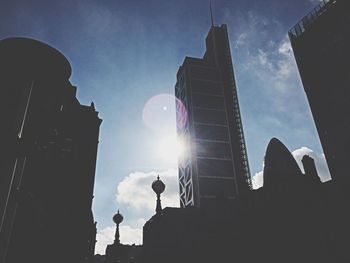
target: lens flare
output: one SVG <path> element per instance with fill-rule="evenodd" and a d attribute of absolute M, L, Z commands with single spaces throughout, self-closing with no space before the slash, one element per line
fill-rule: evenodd
<path fill-rule="evenodd" d="M 177 136 L 172 136 L 170 137 L 166 137 L 161 140 L 160 141 L 158 147 L 158 155 L 161 159 L 172 162 L 177 162 L 179 158 L 183 158 L 183 157 L 186 153 L 186 147 L 182 140 L 176 137 Z"/>
<path fill-rule="evenodd" d="M 187 124 L 188 114 L 185 106 L 182 102 L 182 101 L 176 98 L 176 117 L 177 125 L 179 129 L 183 129 L 186 125 Z"/>
<path fill-rule="evenodd" d="M 187 122 L 187 112 L 185 107 L 181 101 L 177 99 L 174 95 L 168 94 L 160 94 L 155 96 L 154 96 L 147 101 L 143 109 L 142 119 L 144 124 L 149 128 L 155 131 L 174 131 L 177 123 L 179 128 L 183 128 Z"/>

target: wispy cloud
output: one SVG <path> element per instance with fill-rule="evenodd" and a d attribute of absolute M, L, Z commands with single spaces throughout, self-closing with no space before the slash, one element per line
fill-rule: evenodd
<path fill-rule="evenodd" d="M 226 14 L 227 20 L 234 20 L 234 25 L 233 34 L 234 38 L 231 44 L 233 51 L 237 80 L 239 90 L 243 84 L 245 87 L 242 93 L 245 98 L 245 93 L 254 93 L 254 99 L 250 98 L 249 103 L 254 101 L 255 107 L 250 109 L 249 112 L 258 107 L 258 115 L 265 116 L 269 116 L 278 119 L 294 119 L 290 124 L 299 124 L 294 126 L 301 126 L 299 117 L 301 111 L 305 114 L 305 107 L 300 107 L 300 103 L 305 103 L 305 95 L 301 92 L 299 75 L 288 36 L 285 29 L 281 23 L 272 17 L 266 17 L 260 14 L 255 11 L 251 11 L 247 14 L 235 13 L 231 10 L 227 10 Z M 298 103 L 291 103 L 294 99 Z"/>
<path fill-rule="evenodd" d="M 229 26 L 232 54 L 239 98 L 251 170 L 255 173 L 260 171 L 261 158 L 264 156 L 265 144 L 273 137 L 283 138 L 291 145 L 307 145 L 313 149 L 319 149 L 320 146 L 309 106 L 302 85 L 292 49 L 287 33 L 289 29 L 278 16 L 264 14 L 258 10 L 252 10 L 248 13 L 227 8 L 224 21 L 230 21 Z M 255 182 L 259 185 L 260 179 L 256 176 Z"/>
<path fill-rule="evenodd" d="M 250 51 L 243 65 L 244 70 L 251 73 L 266 89 L 270 93 L 274 93 L 274 100 L 284 101 L 291 93 L 295 92 L 296 85 L 300 84 L 294 80 L 299 79 L 298 73 L 289 39 L 286 36 L 278 42 L 272 42 L 265 47 Z"/>
<path fill-rule="evenodd" d="M 238 48 L 246 44 L 247 33 L 246 33 L 242 32 L 244 33 L 239 34 L 235 43 L 235 48 Z"/>

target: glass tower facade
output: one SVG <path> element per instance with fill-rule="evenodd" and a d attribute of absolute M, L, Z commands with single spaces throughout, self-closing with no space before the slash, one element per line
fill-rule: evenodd
<path fill-rule="evenodd" d="M 182 207 L 190 206 L 205 207 L 211 207 L 216 206 L 218 199 L 224 199 L 229 203 L 242 194 L 249 192 L 252 187 L 240 113 L 226 25 L 212 26 L 206 39 L 206 51 L 203 58 L 186 57 L 177 74 L 177 81 L 175 88 L 177 115 L 177 130 L 179 139 L 186 145 L 186 150 L 183 156 L 179 158 L 180 203 Z"/>

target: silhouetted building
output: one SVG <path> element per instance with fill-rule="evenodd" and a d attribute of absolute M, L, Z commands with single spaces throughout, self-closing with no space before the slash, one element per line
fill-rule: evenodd
<path fill-rule="evenodd" d="M 325 0 L 307 15 L 289 31 L 289 35 L 300 74 L 313 116 L 323 149 L 336 189 L 326 201 L 330 204 L 329 221 L 332 226 L 335 261 L 340 262 L 350 261 L 350 257 L 347 251 L 347 245 L 350 234 L 350 214 L 347 208 L 350 200 L 350 176 L 348 170 L 350 142 L 350 119 L 349 115 L 350 109 L 350 80 L 349 76 L 350 60 L 350 27 L 350 3 L 346 0 Z"/>
<path fill-rule="evenodd" d="M 251 248 L 251 244 L 252 240 L 249 231 L 250 227 L 249 223 L 251 218 L 246 215 L 239 214 L 234 216 L 226 214 L 212 213 L 205 209 L 195 207 L 177 208 L 166 207 L 163 211 L 161 215 L 156 215 L 146 222 L 143 229 L 143 242 L 142 259 L 144 263 L 179 262 L 186 263 L 199 262 L 203 263 L 216 262 L 231 262 L 243 258 L 251 258 L 249 252 Z"/>
<path fill-rule="evenodd" d="M 334 216 L 336 199 L 334 194 L 336 190 L 333 180 L 322 184 L 318 176 L 314 160 L 308 155 L 303 156 L 302 161 L 304 169 L 304 174 L 290 151 L 277 139 L 273 137 L 267 148 L 265 158 L 263 175 L 264 183 L 263 187 L 252 191 L 254 205 L 242 210 L 237 203 L 235 211 L 240 212 L 232 213 L 225 213 L 223 209 L 211 210 L 196 207 L 176 208 L 166 208 L 156 214 L 145 223 L 143 230 L 143 244 L 142 253 L 140 258 L 142 263 L 175 262 L 191 263 L 196 262 L 206 263 L 213 262 L 291 262 L 347 262 L 344 248 L 347 243 L 337 232 L 339 219 Z"/>
<path fill-rule="evenodd" d="M 142 246 L 140 245 L 125 245 L 120 243 L 120 240 L 119 225 L 123 220 L 123 216 L 119 213 L 118 209 L 118 213 L 113 216 L 113 221 L 115 222 L 116 226 L 116 230 L 114 243 L 107 246 L 105 256 L 105 262 L 108 263 L 133 263 L 140 262 L 139 257 L 140 252 L 141 254 Z M 95 260 L 99 259 L 100 260 L 103 258 L 95 256 Z"/>
<path fill-rule="evenodd" d="M 302 160 L 305 172 L 304 174 L 288 149 L 277 139 L 273 138 L 268 145 L 265 157 L 263 176 L 264 183 L 263 187 L 255 191 L 255 215 L 253 216 L 259 223 L 253 226 L 255 234 L 253 238 L 258 245 L 256 252 L 259 256 L 255 259 L 265 262 L 335 262 L 334 246 L 335 246 L 331 237 L 334 232 L 330 215 L 332 204 L 331 193 L 334 191 L 332 182 L 321 183 L 317 173 L 314 161 L 311 157 L 305 155 Z"/>
<path fill-rule="evenodd" d="M 106 251 L 105 262 L 108 263 L 135 263 L 144 262 L 140 260 L 140 256 L 142 249 L 142 245 L 137 245 L 133 244 L 133 245 L 118 244 L 114 243 L 107 246 Z"/>
<path fill-rule="evenodd" d="M 228 204 L 233 202 L 238 196 L 246 194 L 251 188 L 251 180 L 239 107 L 226 25 L 220 26 L 212 26 L 206 39 L 206 51 L 203 58 L 186 57 L 177 74 L 177 82 L 175 87 L 177 114 L 177 129 L 179 138 L 185 143 L 187 150 L 183 157 L 179 158 L 180 207 L 194 206 L 203 208 L 216 206 L 218 196 L 228 199 Z"/>
<path fill-rule="evenodd" d="M 106 256 L 104 255 L 96 254 L 94 257 L 94 263 L 106 263 Z"/>
<path fill-rule="evenodd" d="M 350 82 L 349 76 L 350 60 L 350 26 L 350 4 L 348 0 L 328 0 L 323 2 L 319 5 L 307 15 L 289 31 L 289 35 L 300 74 L 321 142 L 332 177 L 346 187 L 350 187 L 350 176 L 348 172 L 348 168 L 350 143 L 350 118 L 348 113 L 350 112 L 350 92 L 349 88 Z"/>
<path fill-rule="evenodd" d="M 29 262 L 93 262 L 96 233 L 96 228 L 91 209 L 92 203 L 99 130 L 101 122 L 93 104 L 86 106 L 80 104 L 76 97 L 76 88 L 70 84 L 71 67 L 68 61 L 60 52 L 45 44 L 34 40 L 22 38 L 11 38 L 0 41 L 1 133 L 0 200 L 1 204 L 0 209 L 1 222 L 0 229 L 0 261 L 8 263 Z"/>
<path fill-rule="evenodd" d="M 302 161 L 303 166 L 304 168 L 304 172 L 307 176 L 307 178 L 310 182 L 311 183 L 321 183 L 316 167 L 314 159 L 307 155 L 304 155 L 301 161 Z"/>
<path fill-rule="evenodd" d="M 220 262 L 229 262 L 241 259 L 246 259 L 238 262 L 246 262 L 252 258 L 250 252 L 252 237 L 251 225 L 254 219 L 246 208 L 242 213 L 231 213 L 221 207 L 228 208 L 223 204 L 217 204 L 217 209 L 209 209 L 190 206 L 183 208 L 175 208 L 167 207 L 161 210 L 160 199 L 160 194 L 164 189 L 164 184 L 160 181 L 158 176 L 158 180 L 153 182 L 152 187 L 157 195 L 157 203 L 156 214 L 149 220 L 145 224 L 143 228 L 143 245 L 140 260 L 144 263 L 153 263 L 162 262 L 175 263 L 179 262 L 186 263 L 199 262 L 203 263 Z"/>

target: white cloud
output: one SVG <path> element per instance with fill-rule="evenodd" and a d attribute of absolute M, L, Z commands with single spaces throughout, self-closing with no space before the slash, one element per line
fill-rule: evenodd
<path fill-rule="evenodd" d="M 145 172 L 135 172 L 128 175 L 118 184 L 117 189 L 116 199 L 119 204 L 127 206 L 127 210 L 133 211 L 135 213 L 129 214 L 128 220 L 121 223 L 120 228 L 120 241 L 124 244 L 142 244 L 142 232 L 143 226 L 146 221 L 144 217 L 132 216 L 132 214 L 136 215 L 141 213 L 142 215 L 155 213 L 156 201 L 156 196 L 151 187 L 152 182 L 157 179 L 157 175 L 159 175 L 161 180 L 165 183 L 166 187 L 164 192 L 161 196 L 162 204 L 163 208 L 167 206 L 175 207 L 179 207 L 179 202 L 178 169 L 170 169 L 159 172 L 152 171 L 147 173 Z M 97 241 L 96 246 L 95 253 L 105 254 L 106 246 L 114 242 L 115 226 L 107 226 L 98 232 L 96 237 Z"/>
<path fill-rule="evenodd" d="M 97 232 L 96 239 L 97 241 L 95 249 L 95 254 L 101 254 L 101 255 L 105 254 L 105 252 L 107 245 L 112 244 L 113 244 L 116 229 L 115 226 L 109 226 Z M 123 244 L 142 244 L 142 227 L 138 228 L 133 228 L 127 225 L 122 225 L 121 223 L 120 228 L 120 242 Z"/>
<path fill-rule="evenodd" d="M 280 93 L 285 94 L 288 96 L 288 92 L 293 90 L 295 87 L 291 84 L 293 79 L 298 78 L 297 68 L 296 68 L 291 45 L 287 36 L 274 48 L 264 52 L 266 58 L 272 58 L 264 62 L 266 63 L 261 65 L 265 66 L 263 69 L 259 69 L 263 71 L 263 78 L 268 81 L 274 89 Z M 258 57 L 261 57 L 261 52 L 259 49 Z M 265 65 L 269 65 L 267 68 Z"/>
<path fill-rule="evenodd" d="M 316 169 L 321 180 L 323 182 L 327 181 L 331 179 L 330 173 L 323 153 L 321 154 L 316 152 L 312 150 L 307 147 L 304 146 L 300 148 L 293 151 L 292 152 L 293 157 L 294 157 L 302 171 L 304 172 L 304 169 L 301 160 L 304 155 L 308 155 L 315 160 Z M 263 186 L 263 170 L 258 172 L 252 177 L 253 189 L 257 189 Z"/>
<path fill-rule="evenodd" d="M 261 171 L 257 173 L 252 177 L 252 181 L 253 189 L 257 189 L 262 187 L 263 185 L 263 171 Z"/>
<path fill-rule="evenodd" d="M 141 227 L 143 227 L 143 226 L 146 222 L 146 220 L 144 218 L 140 218 L 136 220 L 136 224 Z"/>
<path fill-rule="evenodd" d="M 266 47 L 259 48 L 256 50 L 247 50 L 248 57 L 245 58 L 242 65 L 245 70 L 251 72 L 248 74 L 253 74 L 260 79 L 261 83 L 265 83 L 265 85 L 270 91 L 274 93 L 274 98 L 281 100 L 289 97 L 290 93 L 295 90 L 295 79 L 299 79 L 297 68 L 295 62 L 292 48 L 287 35 L 280 41 L 276 43 L 271 40 L 266 40 L 267 44 Z M 240 40 L 240 36 L 236 43 L 236 48 Z M 250 39 L 249 41 L 254 41 L 254 39 Z"/>
<path fill-rule="evenodd" d="M 99 231 L 98 232 L 96 236 L 97 243 L 96 244 L 95 250 L 95 254 L 101 254 L 101 255 L 105 254 L 105 250 L 107 245 L 110 244 L 112 244 L 114 240 L 115 228 L 116 227 L 107 227 Z"/>
<path fill-rule="evenodd" d="M 293 57 L 293 52 L 290 42 L 287 37 L 280 43 L 280 44 L 278 48 L 278 53 L 283 54 L 281 55 L 289 56 Z"/>
<path fill-rule="evenodd" d="M 142 244 L 142 232 L 143 234 L 142 228 L 133 228 L 127 225 L 123 225 L 121 226 L 120 227 L 120 239 L 121 243 L 126 244 Z"/>
<path fill-rule="evenodd" d="M 278 77 L 285 81 L 288 81 L 290 77 L 294 77 L 297 76 L 297 69 L 295 66 L 294 58 L 292 48 L 289 40 L 287 36 L 280 43 L 278 47 L 278 53 L 280 56 L 278 60 L 277 61 L 277 77 Z"/>
<path fill-rule="evenodd" d="M 130 209 L 143 210 L 145 209 L 153 211 L 155 210 L 156 202 L 156 196 L 151 187 L 152 182 L 156 179 L 158 174 L 163 182 L 165 183 L 166 187 L 164 192 L 161 196 L 162 203 L 162 207 L 170 206 L 171 207 L 179 207 L 179 194 L 178 173 L 177 169 L 170 169 L 159 173 L 154 171 L 146 173 L 144 172 L 135 172 L 130 174 L 123 179 L 119 184 L 117 188 L 117 192 L 116 197 L 118 203 L 127 205 Z"/>
<path fill-rule="evenodd" d="M 315 152 L 312 150 L 306 147 L 302 147 L 298 149 L 297 149 L 292 152 L 293 155 L 300 167 L 302 171 L 304 171 L 303 166 L 301 160 L 304 155 L 308 155 L 312 158 L 314 159 L 317 171 L 320 178 L 322 182 L 323 182 L 327 181 L 331 179 L 330 173 L 325 159 L 325 156 L 322 152 L 322 154 Z"/>
<path fill-rule="evenodd" d="M 231 19 L 234 19 L 239 26 L 235 26 L 234 31 L 237 33 L 234 41 L 234 47 L 237 51 L 238 58 L 241 60 L 240 65 L 245 71 L 249 72 L 249 75 L 257 77 L 262 84 L 261 86 L 266 88 L 273 92 L 274 98 L 279 100 L 283 100 L 290 95 L 289 91 L 294 90 L 295 79 L 299 78 L 290 42 L 285 30 L 277 20 L 265 17 L 253 11 L 249 11 L 247 16 L 240 13 L 232 14 L 230 10 L 226 10 L 226 16 Z M 275 28 L 276 34 L 271 35 L 271 27 Z M 280 39 L 274 39 L 279 36 Z"/>

